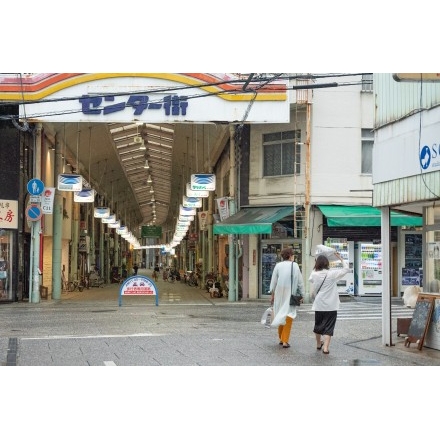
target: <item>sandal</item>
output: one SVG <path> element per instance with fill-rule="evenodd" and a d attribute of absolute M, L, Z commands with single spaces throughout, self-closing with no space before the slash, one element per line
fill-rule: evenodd
<path fill-rule="evenodd" d="M 322 349 L 322 353 L 327 354 L 329 354 L 331 352 L 323 350 Z"/>
<path fill-rule="evenodd" d="M 321 350 L 322 346 L 323 348 L 324 343 L 325 342 L 321 341 L 321 344 L 318 348 L 317 346 L 317 350 Z"/>
<path fill-rule="evenodd" d="M 284 343 L 282 347 L 285 348 L 289 348 L 290 346 L 289 342 L 288 344 L 287 342 L 284 346 Z"/>

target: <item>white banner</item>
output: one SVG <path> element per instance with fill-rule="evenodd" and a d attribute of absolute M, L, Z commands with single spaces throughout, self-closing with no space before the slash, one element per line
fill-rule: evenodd
<path fill-rule="evenodd" d="M 41 205 L 42 212 L 45 214 L 53 214 L 53 206 L 54 202 L 55 188 L 53 187 L 46 187 L 43 192 L 42 194 Z"/>
<path fill-rule="evenodd" d="M 200 231 L 204 231 L 207 230 L 208 222 L 208 217 L 209 211 L 203 211 L 198 213 L 200 229 Z"/>
<path fill-rule="evenodd" d="M 228 199 L 227 197 L 224 197 L 216 199 L 218 209 L 220 218 L 220 222 L 228 218 L 230 214 L 229 213 L 229 208 Z"/>

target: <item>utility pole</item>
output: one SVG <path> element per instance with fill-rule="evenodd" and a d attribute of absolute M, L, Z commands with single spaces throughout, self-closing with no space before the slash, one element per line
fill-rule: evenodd
<path fill-rule="evenodd" d="M 41 223 L 41 219 L 36 221 L 32 222 L 32 231 L 31 238 L 32 244 L 31 261 L 30 265 L 32 269 L 31 287 L 29 301 L 33 303 L 40 303 L 40 269 L 39 265 L 40 259 L 40 243 Z M 36 124 L 34 139 L 34 178 L 41 179 L 41 146 L 42 126 L 41 122 Z"/>

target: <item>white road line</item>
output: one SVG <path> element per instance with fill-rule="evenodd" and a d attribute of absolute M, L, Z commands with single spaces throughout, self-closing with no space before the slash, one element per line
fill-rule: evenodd
<path fill-rule="evenodd" d="M 131 334 L 109 335 L 88 335 L 84 336 L 76 335 L 58 335 L 35 337 L 21 337 L 20 340 L 44 340 L 67 339 L 91 339 L 114 338 L 138 337 L 152 337 L 163 336 L 164 334 L 140 333 L 138 334 Z"/>
<path fill-rule="evenodd" d="M 116 364 L 112 361 L 104 361 L 104 366 L 116 366 Z"/>

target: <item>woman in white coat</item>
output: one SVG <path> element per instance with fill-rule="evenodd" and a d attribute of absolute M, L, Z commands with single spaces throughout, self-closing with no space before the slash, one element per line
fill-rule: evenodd
<path fill-rule="evenodd" d="M 273 304 L 274 316 L 271 326 L 278 327 L 279 344 L 286 348 L 290 347 L 289 340 L 293 321 L 296 317 L 296 306 L 290 305 L 290 297 L 292 292 L 304 295 L 304 284 L 302 275 L 298 265 L 294 260 L 293 248 L 289 247 L 282 250 L 281 255 L 282 261 L 276 264 L 273 271 L 270 284 L 271 300 L 271 304 Z"/>
<path fill-rule="evenodd" d="M 331 338 L 333 335 L 340 303 L 339 296 L 337 289 L 337 281 L 345 276 L 350 270 L 347 262 L 341 257 L 339 253 L 334 254 L 343 263 L 343 268 L 329 270 L 329 261 L 327 257 L 319 254 L 315 261 L 315 266 L 309 278 L 313 284 L 311 292 L 314 299 L 311 309 L 315 311 L 315 320 L 314 331 L 316 339 L 317 349 L 322 351 L 325 354 L 329 354 L 329 347 Z"/>

